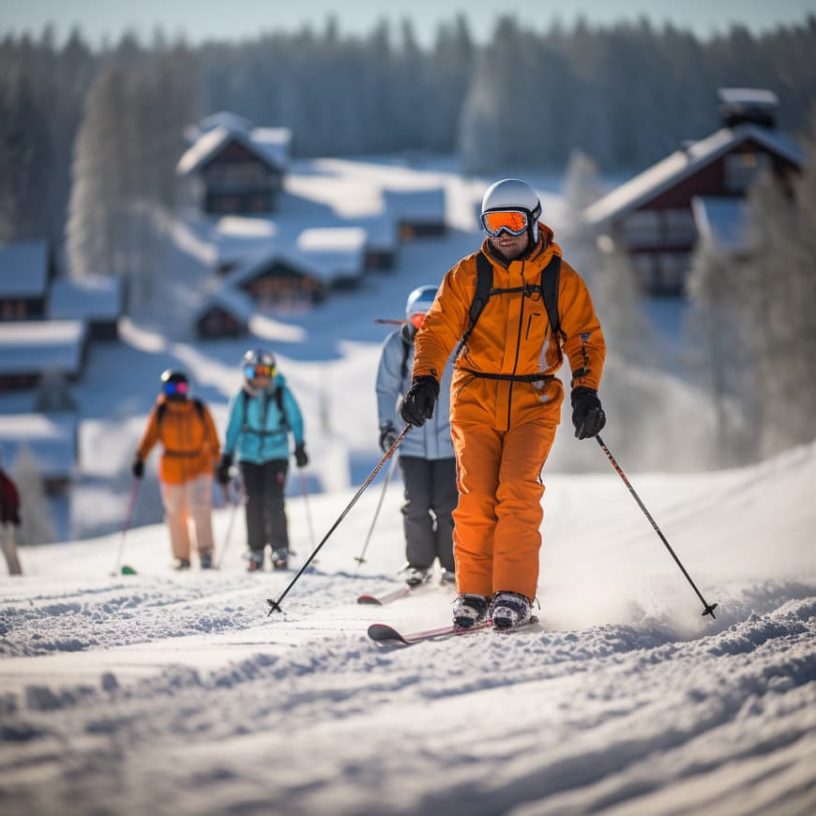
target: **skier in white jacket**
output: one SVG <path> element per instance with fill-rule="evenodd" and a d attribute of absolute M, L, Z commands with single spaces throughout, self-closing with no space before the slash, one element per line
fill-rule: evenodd
<path fill-rule="evenodd" d="M 438 406 L 432 419 L 406 436 L 399 449 L 399 460 L 405 491 L 402 509 L 406 544 L 406 558 L 405 581 L 411 587 L 426 581 L 434 561 L 438 557 L 442 570 L 442 582 L 455 582 L 452 538 L 453 528 L 452 512 L 458 501 L 454 455 L 450 432 L 449 411 L 449 396 L 452 367 L 450 360 L 443 373 Z M 414 354 L 414 338 L 436 294 L 437 286 L 422 286 L 411 292 L 406 303 L 406 323 L 387 337 L 382 348 L 376 384 L 381 449 L 386 452 L 397 436 L 397 405 L 410 386 Z"/>

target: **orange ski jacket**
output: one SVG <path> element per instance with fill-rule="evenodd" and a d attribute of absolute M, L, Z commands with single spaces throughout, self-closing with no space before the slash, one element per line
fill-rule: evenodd
<path fill-rule="evenodd" d="M 528 291 L 493 295 L 489 298 L 472 333 L 454 363 L 451 416 L 452 420 L 489 422 L 501 431 L 521 422 L 558 422 L 563 391 L 560 381 L 553 377 L 567 356 L 572 372 L 571 386 L 599 389 L 605 357 L 604 337 L 585 282 L 562 257 L 558 292 L 559 336 L 553 334 L 539 288 L 542 273 L 556 253 L 561 258 L 561 249 L 553 240 L 552 229 L 540 223 L 538 245 L 522 259 L 507 262 L 499 257 L 486 240 L 481 249 L 493 267 L 493 289 L 528 287 Z M 414 377 L 430 375 L 438 380 L 445 364 L 467 330 L 477 279 L 476 252 L 459 261 L 447 274 L 415 340 Z M 542 411 L 542 407 L 552 406 L 553 411 Z M 541 378 L 528 381 L 537 374 Z M 527 381 L 512 378 L 527 377 Z"/>
<path fill-rule="evenodd" d="M 209 410 L 202 403 L 200 412 L 193 400 L 173 401 L 160 396 L 150 414 L 145 431 L 137 451 L 139 459 L 146 459 L 155 445 L 160 441 L 164 449 L 160 460 L 159 477 L 162 482 L 173 484 L 181 484 L 206 473 L 212 473 L 220 455 L 220 445 L 216 428 Z"/>

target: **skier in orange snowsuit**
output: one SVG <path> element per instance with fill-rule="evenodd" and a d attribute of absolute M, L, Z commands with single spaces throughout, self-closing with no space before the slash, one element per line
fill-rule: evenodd
<path fill-rule="evenodd" d="M 543 488 L 540 474 L 554 440 L 563 398 L 562 382 L 554 377 L 566 355 L 572 371 L 571 398 L 576 436 L 581 440 L 598 434 L 606 418 L 597 395 L 605 358 L 605 341 L 585 281 L 563 260 L 550 228 L 537 221 L 542 209 L 536 193 L 525 182 L 509 179 L 495 183 L 484 195 L 481 222 L 488 235 L 479 252 L 463 258 L 447 274 L 416 338 L 412 384 L 400 407 L 404 421 L 419 426 L 431 417 L 439 390 L 439 378 L 452 351 L 460 344 L 451 387 L 451 428 L 457 464 L 458 505 L 454 513 L 454 547 L 458 593 L 453 610 L 454 624 L 468 627 L 491 616 L 495 628 L 511 628 L 529 621 L 537 587 Z M 479 265 L 485 266 L 485 257 L 492 268 L 492 288 L 476 321 L 472 323 Z M 557 279 L 557 332 L 553 332 L 545 296 L 545 277 L 555 272 Z"/>

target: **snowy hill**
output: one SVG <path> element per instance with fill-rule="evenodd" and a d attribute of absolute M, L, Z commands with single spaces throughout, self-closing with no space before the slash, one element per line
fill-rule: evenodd
<path fill-rule="evenodd" d="M 172 575 L 165 532 L 160 525 L 131 531 L 124 557 L 140 574 L 110 577 L 120 540 L 118 535 L 24 551 L 26 578 L 1 580 L 0 784 L 4 813 L 311 814 L 430 813 L 511 814 L 810 814 L 816 809 L 816 567 L 813 545 L 814 511 L 808 498 L 816 478 L 816 446 L 808 446 L 753 468 L 712 474 L 646 475 L 634 479 L 636 488 L 708 599 L 720 603 L 717 621 L 702 621 L 699 602 L 615 474 L 548 478 L 539 592 L 541 624 L 508 636 L 485 632 L 403 648 L 382 648 L 365 637 L 367 623 L 379 620 L 410 629 L 447 622 L 450 596 L 437 586 L 381 609 L 355 605 L 358 593 L 389 589 L 402 558 L 399 486 L 390 487 L 363 572 L 354 572 L 380 490 L 376 483 L 360 500 L 283 604 L 284 616 L 267 617 L 265 599 L 279 594 L 292 575 L 243 573 L 243 524 L 236 524 L 221 572 Z M 347 489 L 290 501 L 290 522 L 299 564 L 311 549 L 307 511 L 320 538 L 353 495 Z M 223 547 L 231 510 L 216 511 L 216 538 Z"/>

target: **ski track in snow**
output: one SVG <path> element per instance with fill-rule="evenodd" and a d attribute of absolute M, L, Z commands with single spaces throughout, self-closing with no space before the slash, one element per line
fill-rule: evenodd
<path fill-rule="evenodd" d="M 116 671 L 97 671 L 97 681 L 71 685 L 31 684 L 1 696 L 0 784 L 6 813 L 470 813 L 474 814 L 685 813 L 809 813 L 816 804 L 816 586 L 776 584 L 762 592 L 733 590 L 732 615 L 764 603 L 773 607 L 732 624 L 722 621 L 690 640 L 652 618 L 633 625 L 602 625 L 579 631 L 547 631 L 546 622 L 512 635 L 483 632 L 407 648 L 380 648 L 361 633 L 372 612 L 346 603 L 373 579 L 310 574 L 308 598 L 289 599 L 285 621 L 263 619 L 258 602 L 284 585 L 280 577 L 216 574 L 207 583 L 189 581 L 192 575 L 142 581 L 140 587 L 36 595 L 30 605 L 11 597 L 2 608 L 4 654 L 32 654 L 79 649 L 97 653 L 168 637 L 179 643 L 204 631 L 226 645 L 249 633 L 250 656 L 202 670 L 174 661 L 145 677 L 117 677 Z M 429 601 L 418 597 L 377 610 L 381 619 L 397 620 Z M 38 627 L 53 634 L 43 640 L 32 637 Z M 774 605 L 784 594 L 803 596 Z"/>

